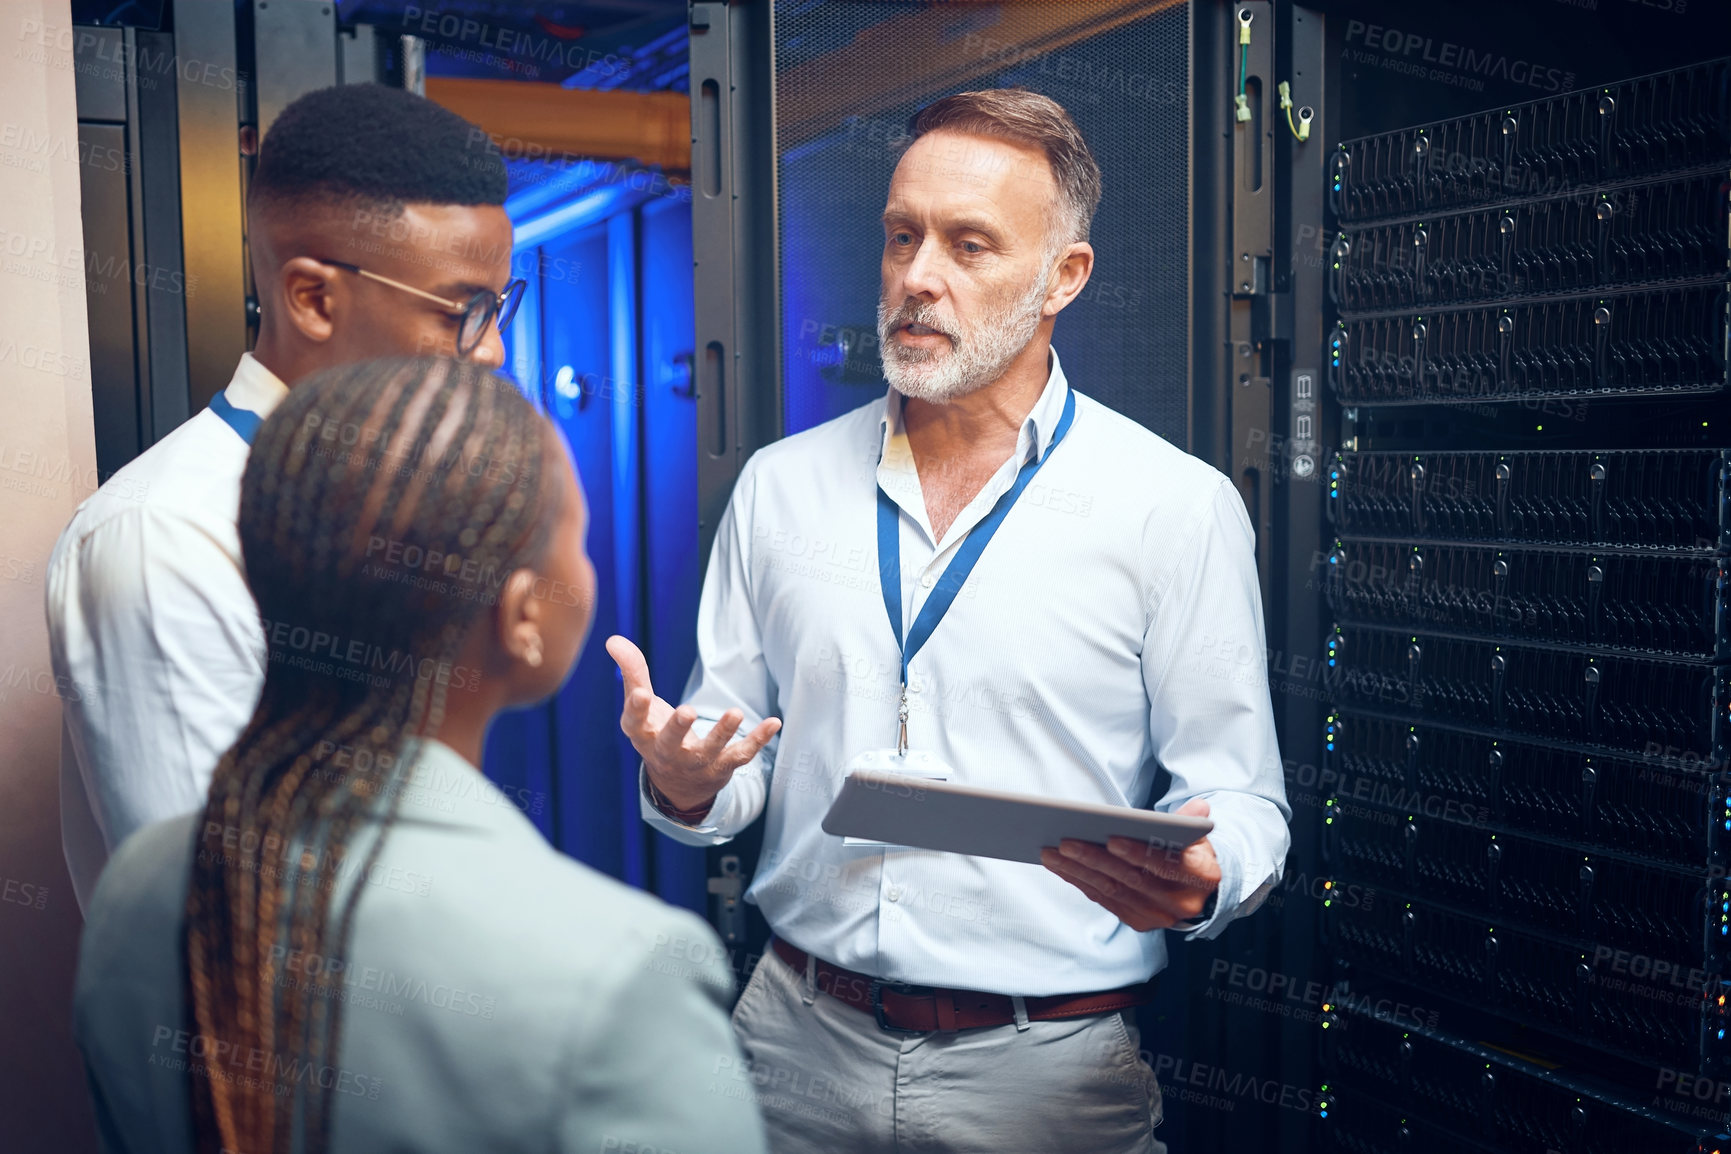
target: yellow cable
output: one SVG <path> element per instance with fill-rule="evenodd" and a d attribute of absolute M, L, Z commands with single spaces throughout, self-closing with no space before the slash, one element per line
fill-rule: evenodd
<path fill-rule="evenodd" d="M 1298 141 L 1306 142 L 1309 136 L 1311 119 L 1307 109 L 1302 111 L 1300 122 L 1295 125 L 1292 118 L 1293 102 L 1291 98 L 1289 83 L 1282 80 L 1278 86 L 1280 107 L 1284 110 L 1289 129 Z"/>

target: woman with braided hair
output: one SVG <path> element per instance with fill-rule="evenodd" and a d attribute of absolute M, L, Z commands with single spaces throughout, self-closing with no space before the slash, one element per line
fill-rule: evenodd
<path fill-rule="evenodd" d="M 328 371 L 299 384 L 259 429 L 243 479 L 239 519 L 242 554 L 268 645 L 265 687 L 250 722 L 217 766 L 203 813 L 148 826 L 123 845 L 103 873 L 87 920 L 77 980 L 76 1022 L 107 1150 L 257 1154 L 391 1150 L 760 1151 L 762 1131 L 724 1011 L 731 984 L 719 943 L 701 922 L 560 856 L 478 769 L 486 727 L 500 710 L 544 700 L 564 682 L 591 624 L 595 577 L 583 547 L 587 511 L 561 437 L 508 382 L 470 363 L 395 359 Z"/>

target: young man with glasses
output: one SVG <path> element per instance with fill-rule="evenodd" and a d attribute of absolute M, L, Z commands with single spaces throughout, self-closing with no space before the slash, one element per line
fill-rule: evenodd
<path fill-rule="evenodd" d="M 320 369 L 395 354 L 444 354 L 498 367 L 505 356 L 500 335 L 521 297 L 524 283 L 511 278 L 512 225 L 503 208 L 508 177 L 496 152 L 472 124 L 418 96 L 372 84 L 310 92 L 283 111 L 265 136 L 248 195 L 248 239 L 259 308 L 258 342 L 209 406 L 130 463 L 80 507 L 49 561 L 47 605 L 54 669 L 65 700 L 62 763 L 62 835 L 75 890 L 83 906 L 110 851 L 141 826 L 199 808 L 216 762 L 250 718 L 263 683 L 267 628 L 283 653 L 363 677 L 342 640 L 312 636 L 293 622 L 261 622 L 243 576 L 236 526 L 241 478 L 253 433 L 294 384 Z"/>

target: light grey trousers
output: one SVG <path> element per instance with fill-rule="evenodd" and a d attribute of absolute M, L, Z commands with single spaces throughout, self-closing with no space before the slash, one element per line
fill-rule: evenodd
<path fill-rule="evenodd" d="M 1139 1032 L 1127 1013 L 954 1032 L 910 1035 L 882 1031 L 871 1017 L 819 991 L 814 981 L 768 951 L 754 972 L 732 1015 L 745 1060 L 715 1082 L 717 1092 L 753 1097 L 759 1104 L 774 1154 L 1165 1154 L 1153 1132 L 1161 1119 L 1161 1093 L 1153 1071 L 1139 1055 Z"/>

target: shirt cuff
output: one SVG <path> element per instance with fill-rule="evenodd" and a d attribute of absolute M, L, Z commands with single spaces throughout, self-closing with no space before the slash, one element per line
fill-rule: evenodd
<path fill-rule="evenodd" d="M 1210 836 L 1221 871 L 1221 881 L 1215 892 L 1212 912 L 1204 910 L 1204 915 L 1189 922 L 1179 923 L 1169 928 L 1186 934 L 1186 940 L 1217 938 L 1231 922 L 1249 914 L 1259 907 L 1273 889 L 1278 879 L 1278 871 L 1262 880 L 1252 889 L 1245 879 L 1245 855 L 1232 838 L 1230 831 L 1224 832 L 1218 824 Z"/>
<path fill-rule="evenodd" d="M 641 778 L 641 786 L 656 809 L 676 822 L 694 828 L 699 827 L 714 809 L 715 799 L 713 795 L 710 802 L 703 805 L 685 808 L 677 807 L 654 783 L 644 772 Z"/>
<path fill-rule="evenodd" d="M 682 843 L 700 846 L 720 845 L 729 840 L 731 835 L 723 834 L 715 820 L 717 814 L 723 812 L 728 790 L 732 788 L 731 781 L 718 793 L 706 817 L 698 825 L 688 825 L 668 816 L 655 806 L 649 795 L 646 768 L 640 762 L 639 777 L 639 794 L 641 815 L 646 823 Z"/>

